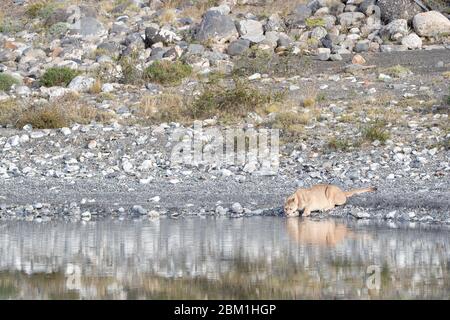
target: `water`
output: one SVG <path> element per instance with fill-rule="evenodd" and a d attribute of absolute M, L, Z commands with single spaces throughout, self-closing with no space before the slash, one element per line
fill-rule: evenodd
<path fill-rule="evenodd" d="M 0 223 L 0 299 L 270 299 L 342 299 L 429 298 L 450 299 L 450 240 L 448 227 L 431 227 L 355 221 L 331 220 L 314 221 L 310 219 L 267 217 L 252 217 L 243 219 L 187 218 L 175 220 L 166 218 L 150 221 L 123 221 L 111 220 L 83 223 L 56 223 L 41 224 L 22 222 Z"/>

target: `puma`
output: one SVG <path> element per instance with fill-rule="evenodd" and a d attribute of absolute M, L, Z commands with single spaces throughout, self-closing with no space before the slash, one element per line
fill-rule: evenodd
<path fill-rule="evenodd" d="M 309 216 L 314 211 L 327 211 L 332 209 L 337 205 L 344 205 L 349 197 L 358 194 L 368 192 L 376 191 L 376 188 L 372 187 L 345 191 L 334 185 L 319 184 L 307 189 L 299 189 L 293 194 L 286 199 L 284 209 L 286 216 L 298 216 L 300 210 L 303 210 L 303 216 Z"/>

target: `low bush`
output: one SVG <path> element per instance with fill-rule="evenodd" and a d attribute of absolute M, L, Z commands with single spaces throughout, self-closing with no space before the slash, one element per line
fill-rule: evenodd
<path fill-rule="evenodd" d="M 58 86 L 67 86 L 79 73 L 79 72 L 70 68 L 66 67 L 53 67 L 48 69 L 47 69 L 40 79 L 41 84 L 47 87 Z"/>

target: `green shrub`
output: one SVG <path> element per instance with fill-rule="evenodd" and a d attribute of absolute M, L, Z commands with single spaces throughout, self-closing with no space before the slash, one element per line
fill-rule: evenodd
<path fill-rule="evenodd" d="M 378 121 L 374 123 L 367 126 L 363 129 L 363 137 L 367 140 L 372 142 L 377 140 L 383 143 L 388 139 L 390 138 L 390 134 L 389 133 L 385 128 L 385 126 L 383 122 Z"/>
<path fill-rule="evenodd" d="M 40 80 L 41 84 L 47 87 L 56 86 L 67 86 L 79 73 L 78 71 L 65 67 L 54 67 L 47 69 L 43 75 Z"/>
<path fill-rule="evenodd" d="M 26 13 L 29 17 L 34 18 L 40 18 L 45 19 L 49 17 L 53 12 L 55 9 L 55 4 L 48 0 L 39 0 L 41 1 L 36 1 L 32 3 L 27 6 Z"/>
<path fill-rule="evenodd" d="M 54 36 L 60 36 L 65 34 L 69 29 L 70 24 L 63 22 L 59 22 L 55 24 L 54 24 L 49 28 L 48 33 Z"/>
<path fill-rule="evenodd" d="M 241 80 L 235 79 L 235 85 L 229 89 L 218 85 L 209 85 L 198 98 L 197 97 L 188 110 L 193 119 L 208 118 L 218 114 L 223 116 L 235 118 L 236 117 L 245 117 L 248 112 L 255 111 L 262 108 L 268 104 L 282 99 L 282 94 L 278 94 L 264 93 Z"/>
<path fill-rule="evenodd" d="M 118 61 L 121 67 L 122 71 L 122 77 L 121 81 L 125 84 L 129 84 L 138 85 L 142 84 L 143 81 L 142 76 L 142 71 L 137 67 L 139 63 L 139 55 L 137 51 L 132 51 L 129 55 L 120 57 Z"/>
<path fill-rule="evenodd" d="M 144 74 L 144 79 L 148 81 L 156 82 L 165 85 L 179 85 L 183 79 L 191 75 L 192 69 L 190 66 L 179 61 L 173 62 L 166 61 L 157 61 L 145 69 Z"/>
<path fill-rule="evenodd" d="M 346 151 L 348 151 L 352 146 L 352 142 L 348 139 L 343 138 L 339 138 L 333 137 L 328 142 L 328 148 L 335 150 Z"/>
<path fill-rule="evenodd" d="M 324 27 L 325 25 L 326 24 L 324 19 L 320 18 L 319 18 L 309 17 L 311 18 L 307 18 L 305 22 L 306 22 L 306 26 L 310 27 L 310 28 L 314 27 L 318 27 L 319 26 Z"/>
<path fill-rule="evenodd" d="M 15 84 L 19 84 L 20 83 L 19 80 L 12 76 L 7 74 L 0 74 L 0 91 L 9 91 L 11 87 Z"/>

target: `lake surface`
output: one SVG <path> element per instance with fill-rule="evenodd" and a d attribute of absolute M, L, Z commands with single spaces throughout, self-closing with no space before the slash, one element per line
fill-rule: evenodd
<path fill-rule="evenodd" d="M 236 219 L 222 218 L 196 218 L 126 221 L 110 220 L 81 223 L 69 223 L 57 222 L 42 224 L 23 222 L 0 222 L 0 299 L 267 299 L 373 299 L 450 298 L 450 227 L 436 227 L 413 224 L 404 225 L 361 221 L 329 220 L 315 221 L 311 219 L 271 217 L 256 217 Z"/>

